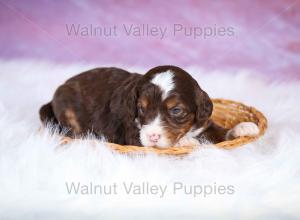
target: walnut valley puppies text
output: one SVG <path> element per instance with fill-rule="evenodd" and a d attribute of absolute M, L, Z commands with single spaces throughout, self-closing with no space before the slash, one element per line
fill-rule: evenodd
<path fill-rule="evenodd" d="M 200 184 L 198 185 L 188 184 L 181 182 L 175 182 L 168 184 L 154 184 L 150 182 L 127 182 L 123 182 L 106 184 L 100 184 L 92 182 L 85 183 L 77 182 L 65 182 L 66 192 L 70 195 L 102 196 L 109 196 L 121 194 L 136 196 L 155 196 L 161 198 L 165 197 L 167 195 L 183 195 L 190 196 L 195 198 L 200 197 L 204 198 L 213 195 L 232 195 L 235 193 L 235 189 L 233 185 L 223 185 L 215 183 L 209 184 Z"/>
<path fill-rule="evenodd" d="M 212 37 L 230 37 L 234 36 L 235 32 L 234 27 L 230 26 L 220 26 L 216 24 L 209 25 L 203 26 L 187 26 L 182 24 L 176 23 L 175 24 L 166 26 L 162 25 L 140 24 L 125 24 L 117 25 L 103 26 L 91 24 L 74 24 L 65 24 L 66 32 L 67 36 L 74 37 L 98 37 L 102 38 L 119 37 L 125 37 L 140 38 L 151 37 L 160 39 L 164 39 L 168 37 L 187 37 L 195 39 L 206 39 Z"/>

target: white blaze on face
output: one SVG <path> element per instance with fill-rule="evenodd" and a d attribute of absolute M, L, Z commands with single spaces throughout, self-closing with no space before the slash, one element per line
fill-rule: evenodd
<path fill-rule="evenodd" d="M 171 142 L 166 136 L 166 132 L 164 130 L 160 116 L 161 115 L 157 115 L 149 124 L 143 125 L 141 126 L 140 133 L 140 140 L 142 145 L 146 147 L 156 146 L 159 147 L 163 148 L 170 147 L 172 143 Z M 155 143 L 150 140 L 149 136 L 151 136 L 152 135 L 158 135 L 161 137 Z"/>
<path fill-rule="evenodd" d="M 175 84 L 173 80 L 174 76 L 174 74 L 172 71 L 168 70 L 168 71 L 156 74 L 154 78 L 150 82 L 156 85 L 161 89 L 162 93 L 162 100 L 163 100 L 167 97 L 169 92 L 175 88 Z"/>

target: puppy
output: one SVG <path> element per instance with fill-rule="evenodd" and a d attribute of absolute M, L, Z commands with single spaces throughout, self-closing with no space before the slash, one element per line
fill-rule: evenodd
<path fill-rule="evenodd" d="M 196 81 L 184 70 L 175 66 L 159 66 L 150 70 L 144 75 L 129 72 L 116 68 L 99 68 L 87 71 L 71 78 L 57 89 L 51 102 L 41 107 L 40 112 L 40 118 L 43 123 L 52 122 L 57 124 L 61 129 L 66 128 L 68 137 L 80 137 L 92 132 L 97 137 L 103 136 L 110 142 L 125 145 L 134 145 L 147 147 L 154 146 L 164 148 L 174 146 L 200 145 L 199 140 L 203 138 L 210 142 L 214 143 L 239 136 L 252 136 L 260 133 L 255 123 L 241 124 L 229 131 L 218 126 L 210 120 L 213 104 L 206 92 L 201 89 Z"/>

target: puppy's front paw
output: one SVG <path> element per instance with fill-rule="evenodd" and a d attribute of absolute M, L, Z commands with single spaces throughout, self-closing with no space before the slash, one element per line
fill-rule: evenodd
<path fill-rule="evenodd" d="M 192 137 L 187 137 L 185 136 L 181 138 L 175 145 L 175 147 L 193 146 L 197 146 L 201 144 L 200 143 L 197 139 Z"/>
<path fill-rule="evenodd" d="M 259 129 L 257 125 L 255 123 L 251 122 L 242 122 L 238 124 L 235 127 L 228 131 L 227 135 L 227 139 L 240 137 L 244 136 L 248 136 L 253 137 L 258 135 L 259 133 Z"/>

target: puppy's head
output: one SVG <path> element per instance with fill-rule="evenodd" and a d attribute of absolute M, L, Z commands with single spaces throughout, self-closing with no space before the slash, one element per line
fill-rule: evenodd
<path fill-rule="evenodd" d="M 140 129 L 140 141 L 143 146 L 169 147 L 176 143 L 179 139 L 189 132 L 201 132 L 201 129 L 207 121 L 212 112 L 212 102 L 206 93 L 202 90 L 194 79 L 185 71 L 175 66 L 160 66 L 150 70 L 145 74 L 140 82 L 138 91 L 139 91 L 137 103 L 137 115 L 136 122 Z"/>

